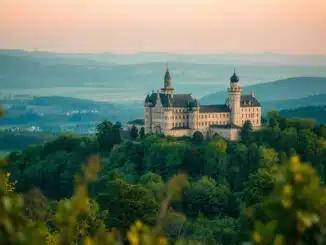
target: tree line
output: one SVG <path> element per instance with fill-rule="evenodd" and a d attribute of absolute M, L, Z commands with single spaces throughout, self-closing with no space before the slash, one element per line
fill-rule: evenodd
<path fill-rule="evenodd" d="M 198 133 L 192 137 L 177 138 L 160 135 L 142 135 L 138 141 L 121 140 L 121 124 L 104 121 L 97 126 L 97 133 L 95 137 L 80 137 L 65 135 L 43 145 L 29 147 L 23 151 L 13 152 L 7 157 L 2 169 L 9 174 L 6 180 L 7 186 L 14 182 L 14 191 L 2 193 L 2 198 L 18 194 L 24 201 L 20 207 L 23 211 L 21 215 L 14 213 L 13 219 L 20 218 L 39 222 L 46 226 L 48 244 L 62 244 L 62 240 L 70 244 L 79 244 L 89 239 L 95 241 L 99 230 L 112 232 L 103 234 L 121 237 L 122 243 L 141 244 L 139 230 L 146 228 L 149 237 L 153 236 L 163 242 L 185 241 L 189 244 L 241 244 L 249 240 L 254 244 L 323 244 L 325 193 L 323 185 L 326 177 L 325 167 L 326 155 L 326 127 L 309 120 L 289 119 L 282 117 L 276 111 L 268 114 L 268 120 L 265 127 L 258 131 L 254 131 L 248 122 L 242 129 L 240 142 L 229 142 L 217 136 L 213 139 L 205 141 Z M 77 205 L 87 199 L 85 209 L 66 210 L 65 205 Z M 1 222 L 0 231 L 2 237 L 10 238 L 6 225 Z M 86 192 L 82 179 L 89 179 Z M 69 228 L 69 235 L 63 232 L 65 226 Z M 298 159 L 312 163 L 303 165 Z M 72 214 L 72 220 L 65 219 L 68 214 Z M 160 244 L 152 241 L 148 244 Z M 118 229 L 121 233 L 113 233 Z M 134 223 L 140 220 L 144 223 Z"/>

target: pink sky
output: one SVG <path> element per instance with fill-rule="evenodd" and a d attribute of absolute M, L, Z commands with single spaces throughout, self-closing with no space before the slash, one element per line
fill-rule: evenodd
<path fill-rule="evenodd" d="M 204 53 L 213 52 L 272 52 L 296 54 L 319 54 L 326 55 L 326 0 L 0 0 L 0 48 L 27 49 L 33 49 L 66 52 L 97 52 L 106 51 L 124 53 L 147 51 Z"/>

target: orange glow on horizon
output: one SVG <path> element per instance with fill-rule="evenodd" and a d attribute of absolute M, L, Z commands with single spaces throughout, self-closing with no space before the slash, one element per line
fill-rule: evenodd
<path fill-rule="evenodd" d="M 326 0 L 320 0 L 181 0 L 33 0 L 1 0 L 0 5 L 0 48 L 34 49 L 64 52 L 96 52 L 107 51 L 125 53 L 144 51 L 206 53 L 211 52 L 270 52 L 300 54 L 315 54 L 326 55 Z"/>

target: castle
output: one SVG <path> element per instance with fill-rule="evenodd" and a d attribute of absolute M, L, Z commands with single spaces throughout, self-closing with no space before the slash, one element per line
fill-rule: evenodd
<path fill-rule="evenodd" d="M 261 127 L 261 108 L 260 104 L 253 94 L 247 95 L 242 95 L 242 89 L 239 83 L 239 78 L 235 71 L 230 80 L 230 84 L 228 90 L 228 96 L 225 104 L 207 105 L 200 105 L 196 99 L 192 98 L 191 94 L 179 94 L 175 92 L 172 86 L 171 77 L 168 66 L 164 78 L 164 88 L 150 94 L 147 94 L 144 105 L 144 124 L 145 134 L 155 133 L 179 137 L 184 136 L 192 137 L 196 131 L 201 132 L 205 138 L 210 138 L 217 135 L 229 140 L 237 140 L 241 129 L 245 122 L 249 120 L 255 130 Z"/>

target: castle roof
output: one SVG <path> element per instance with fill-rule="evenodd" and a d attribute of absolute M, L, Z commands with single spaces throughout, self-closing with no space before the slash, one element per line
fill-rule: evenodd
<path fill-rule="evenodd" d="M 201 105 L 200 108 L 200 113 L 206 113 L 223 112 L 230 112 L 230 110 L 226 104 L 218 104 L 216 105 Z"/>
<path fill-rule="evenodd" d="M 261 106 L 257 99 L 252 95 L 250 94 L 248 95 L 242 95 L 241 98 L 240 106 L 243 107 L 259 107 Z"/>
<path fill-rule="evenodd" d="M 236 83 L 239 82 L 239 77 L 236 73 L 234 69 L 234 72 L 232 76 L 231 75 L 230 80 L 232 83 Z"/>
<path fill-rule="evenodd" d="M 197 101 L 196 100 L 192 98 L 191 94 L 172 94 L 174 95 L 169 94 L 159 93 L 160 94 L 154 93 L 152 93 L 149 98 L 149 102 L 150 101 L 152 105 L 156 105 L 157 101 L 157 97 L 159 94 L 160 101 L 163 107 L 186 107 L 190 105 L 195 106 L 197 105 Z"/>

